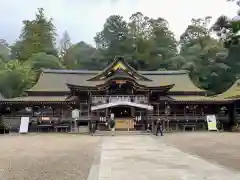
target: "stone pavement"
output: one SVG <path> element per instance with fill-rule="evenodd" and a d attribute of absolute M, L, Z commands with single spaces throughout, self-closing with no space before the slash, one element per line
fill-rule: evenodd
<path fill-rule="evenodd" d="M 211 163 L 198 157 L 193 156 L 183 152 L 173 147 L 168 146 L 160 140 L 165 137 L 141 136 L 116 136 L 112 137 L 105 137 L 101 149 L 101 155 L 98 167 L 98 173 L 96 179 L 99 180 L 171 180 L 240 180 L 240 174 L 227 169 L 226 167 L 222 167 L 216 164 Z"/>

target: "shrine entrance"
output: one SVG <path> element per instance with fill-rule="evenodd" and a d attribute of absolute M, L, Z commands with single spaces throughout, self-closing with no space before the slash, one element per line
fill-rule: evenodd
<path fill-rule="evenodd" d="M 134 107 L 122 106 L 116 106 L 118 107 L 113 107 L 109 108 L 108 112 L 114 114 L 115 124 L 116 122 L 115 126 L 116 130 L 126 130 L 131 131 L 129 130 L 134 130 Z"/>
<path fill-rule="evenodd" d="M 116 130 L 125 131 L 140 130 L 140 124 L 148 120 L 148 117 L 151 113 L 148 112 L 152 112 L 153 108 L 151 105 L 132 102 L 124 99 L 118 100 L 119 101 L 115 101 L 107 103 L 91 106 L 91 110 L 93 114 L 95 111 L 95 113 L 100 115 L 100 122 L 103 118 L 105 123 L 106 122 L 110 119 L 112 114 L 114 114 L 115 126 Z M 100 111 L 102 112 L 102 116 L 101 118 Z"/>

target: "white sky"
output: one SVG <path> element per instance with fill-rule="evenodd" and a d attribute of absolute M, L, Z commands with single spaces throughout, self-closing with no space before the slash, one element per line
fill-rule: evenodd
<path fill-rule="evenodd" d="M 94 45 L 94 42 L 93 38 L 97 32 L 101 31 L 106 18 L 113 14 L 121 15 L 127 20 L 130 16 L 132 14 L 139 11 L 145 15 L 153 18 L 160 17 L 164 18 L 170 23 L 170 29 L 175 33 L 177 40 L 184 31 L 192 18 L 202 18 L 206 16 L 213 16 L 213 22 L 216 18 L 223 14 L 234 18 L 239 7 L 233 3 L 226 2 L 226 0 L 40 0 L 42 1 L 36 0 L 2 0 L 1 4 L 0 19 L 0 38 L 6 39 L 10 43 L 18 38 L 22 25 L 22 20 L 33 19 L 37 8 L 42 6 L 46 11 L 46 15 L 53 18 L 60 38 L 65 29 L 68 31 L 73 42 L 85 41 L 86 42 Z"/>

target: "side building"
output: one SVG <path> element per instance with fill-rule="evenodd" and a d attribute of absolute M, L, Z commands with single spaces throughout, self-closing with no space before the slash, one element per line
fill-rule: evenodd
<path fill-rule="evenodd" d="M 100 129 L 106 128 L 105 124 L 111 113 L 114 114 L 116 121 L 116 128 L 123 130 L 139 130 L 151 125 L 154 120 L 160 118 L 166 120 L 164 124 L 165 130 L 180 130 L 185 126 L 201 129 L 205 129 L 205 120 L 207 114 L 215 114 L 222 123 L 223 127 L 226 129 L 237 120 L 236 118 L 238 102 L 235 96 L 228 97 L 222 94 L 212 97 L 207 97 L 207 92 L 195 86 L 191 80 L 187 71 L 137 71 L 124 61 L 123 57 L 116 57 L 113 62 L 102 71 L 74 70 L 43 70 L 36 85 L 26 92 L 27 96 L 14 98 L 1 101 L 1 105 L 10 112 L 4 115 L 4 121 L 8 126 L 15 127 L 19 126 L 21 116 L 29 116 L 32 122 L 36 122 L 36 127 L 41 127 L 44 123 L 49 124 L 43 127 L 53 128 L 54 126 L 65 127 L 60 125 L 62 123 L 70 130 L 74 123 L 71 117 L 73 109 L 80 109 L 80 117 L 76 124 L 80 126 L 87 126 L 90 121 L 100 121 Z"/>

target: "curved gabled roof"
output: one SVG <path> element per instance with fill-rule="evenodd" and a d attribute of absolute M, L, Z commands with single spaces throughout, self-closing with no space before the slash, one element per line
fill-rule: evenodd
<path fill-rule="evenodd" d="M 228 99 L 240 99 L 240 79 L 238 79 L 229 89 L 222 93 L 214 96 L 217 98 Z"/>
<path fill-rule="evenodd" d="M 37 83 L 28 91 L 40 91 L 45 92 L 49 91 L 56 92 L 70 92 L 66 84 L 73 84 L 83 86 L 89 86 L 89 87 L 98 85 L 104 83 L 104 81 L 89 81 L 87 80 L 94 76 L 101 71 L 99 71 L 65 70 L 53 70 L 47 69 L 42 72 Z M 140 84 L 151 87 L 162 86 L 171 85 L 169 84 L 174 84 L 174 87 L 169 92 L 202 92 L 205 91 L 195 86 L 191 80 L 189 76 L 187 71 L 137 71 L 142 74 L 153 81 L 136 81 Z"/>

